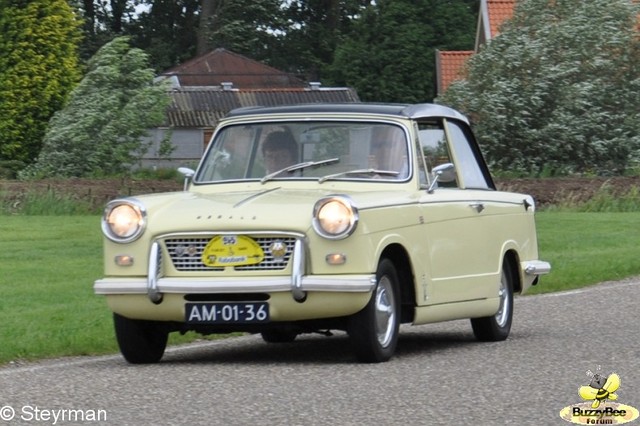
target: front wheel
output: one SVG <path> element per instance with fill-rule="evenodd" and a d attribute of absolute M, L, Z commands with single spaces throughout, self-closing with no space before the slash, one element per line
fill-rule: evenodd
<path fill-rule="evenodd" d="M 505 340 L 509 335 L 512 322 L 513 310 L 513 298 L 514 278 L 512 269 L 506 260 L 503 264 L 498 295 L 500 300 L 499 308 L 496 314 L 488 317 L 470 319 L 474 335 L 479 341 L 498 341 Z"/>
<path fill-rule="evenodd" d="M 162 358 L 167 344 L 168 336 L 168 328 L 160 322 L 129 319 L 114 313 L 114 325 L 116 337 L 121 353 L 128 362 L 133 364 L 156 363 Z"/>
<path fill-rule="evenodd" d="M 384 258 L 380 263 L 376 272 L 377 285 L 367 306 L 362 310 L 350 318 L 348 332 L 358 361 L 371 363 L 388 361 L 394 353 L 397 345 L 399 330 L 400 317 L 399 313 L 400 309 L 399 285 L 397 272 L 392 262 Z"/>

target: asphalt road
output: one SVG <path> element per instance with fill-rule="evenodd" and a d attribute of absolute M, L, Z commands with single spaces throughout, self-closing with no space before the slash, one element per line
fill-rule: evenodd
<path fill-rule="evenodd" d="M 514 325 L 509 340 L 497 343 L 476 343 L 467 320 L 424 326 L 403 328 L 396 356 L 389 363 L 368 365 L 354 363 L 345 334 L 325 336 L 303 336 L 291 344 L 266 344 L 256 335 L 170 348 L 160 364 L 148 366 L 130 366 L 118 355 L 101 357 L 69 358 L 0 367 L 0 424 L 77 424 L 83 416 L 86 424 L 133 425 L 433 425 L 569 425 L 558 416 L 561 408 L 582 402 L 577 389 L 590 381 L 586 371 L 617 372 L 621 379 L 617 402 L 640 408 L 640 342 L 638 280 L 602 284 L 575 292 L 516 298 Z"/>

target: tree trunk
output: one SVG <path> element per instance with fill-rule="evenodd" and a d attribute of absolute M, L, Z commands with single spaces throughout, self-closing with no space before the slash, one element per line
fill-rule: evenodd
<path fill-rule="evenodd" d="M 82 5 L 83 3 L 84 12 L 86 20 L 85 28 L 91 35 L 95 35 L 96 21 L 95 9 L 94 5 L 93 0 L 83 0 Z"/>
<path fill-rule="evenodd" d="M 206 53 L 212 49 L 211 38 L 214 28 L 214 21 L 216 9 L 221 7 L 223 0 L 201 0 L 201 10 L 199 26 L 197 37 L 197 47 L 196 52 L 198 56 Z"/>
<path fill-rule="evenodd" d="M 126 9 L 127 1 L 125 0 L 111 0 L 110 5 L 111 3 L 112 15 L 113 19 L 111 23 L 111 30 L 116 34 L 121 34 L 123 29 L 123 17 Z"/>

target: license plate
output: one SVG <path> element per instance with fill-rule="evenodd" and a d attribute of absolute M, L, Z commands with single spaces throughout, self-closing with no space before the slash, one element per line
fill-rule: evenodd
<path fill-rule="evenodd" d="M 269 321 L 269 308 L 268 303 L 264 302 L 215 303 L 208 302 L 206 303 L 187 303 L 185 312 L 186 322 L 192 324 L 232 324 L 263 323 Z"/>

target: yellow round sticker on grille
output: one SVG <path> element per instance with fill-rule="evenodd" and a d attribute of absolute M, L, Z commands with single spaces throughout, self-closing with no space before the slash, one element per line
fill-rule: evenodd
<path fill-rule="evenodd" d="M 258 243 L 250 237 L 241 235 L 220 235 L 211 239 L 204 249 L 202 256 L 202 261 L 206 266 L 213 267 L 239 266 L 256 264 L 261 262 L 264 258 L 264 252 Z"/>

